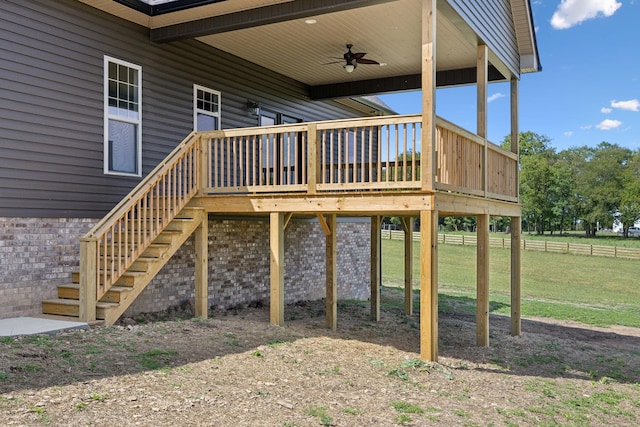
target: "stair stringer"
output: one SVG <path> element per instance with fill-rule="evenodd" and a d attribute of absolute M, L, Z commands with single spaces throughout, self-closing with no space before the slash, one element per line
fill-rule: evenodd
<path fill-rule="evenodd" d="M 183 229 L 181 233 L 173 236 L 171 244 L 163 254 L 157 261 L 150 263 L 150 267 L 144 275 L 140 275 L 135 279 L 134 286 L 128 291 L 123 293 L 122 298 L 119 304 L 105 309 L 104 321 L 105 325 L 113 325 L 142 292 L 151 281 L 155 277 L 178 250 L 195 231 L 201 225 L 202 221 L 206 221 L 208 217 L 204 210 L 200 208 L 189 208 L 182 209 L 171 223 L 177 220 L 184 220 L 183 218 L 179 218 L 180 214 L 184 209 L 188 209 L 192 211 L 198 211 L 198 214 L 190 221 L 183 223 Z"/>

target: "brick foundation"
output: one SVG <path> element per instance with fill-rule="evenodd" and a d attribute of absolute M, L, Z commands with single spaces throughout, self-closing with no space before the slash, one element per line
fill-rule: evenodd
<path fill-rule="evenodd" d="M 77 270 L 79 263 L 79 239 L 96 223 L 96 219 L 47 218 L 0 218 L 0 318 L 41 314 L 41 300 L 56 297 L 56 285 L 70 282 L 71 271 Z M 269 220 L 253 219 L 232 220 L 210 219 L 209 226 L 209 305 L 220 310 L 269 299 Z M 325 296 L 325 235 L 317 220 L 294 220 L 289 223 L 285 233 L 285 303 L 319 299 Z M 160 311 L 194 298 L 194 245 L 191 237 L 135 301 L 125 314 Z M 367 299 L 369 295 L 369 223 L 365 221 L 338 221 L 338 298 Z"/>
<path fill-rule="evenodd" d="M 269 220 L 233 220 L 211 219 L 209 225 L 209 306 L 219 309 L 226 309 L 259 301 L 266 301 L 269 297 Z M 303 300 L 315 300 L 325 297 L 325 235 L 317 220 L 301 221 L 291 220 L 285 232 L 285 304 Z M 194 296 L 194 254 L 193 241 L 191 237 L 165 266 L 127 311 L 125 315 L 163 310 L 187 300 L 192 301 Z M 369 271 L 370 265 L 369 222 L 338 222 L 338 298 L 365 299 L 369 297 Z"/>
<path fill-rule="evenodd" d="M 57 285 L 70 282 L 71 272 L 79 268 L 79 238 L 87 232 L 98 221 L 94 219 L 60 218 L 12 218 L 0 217 L 0 318 L 40 314 L 42 299 L 55 298 Z"/>

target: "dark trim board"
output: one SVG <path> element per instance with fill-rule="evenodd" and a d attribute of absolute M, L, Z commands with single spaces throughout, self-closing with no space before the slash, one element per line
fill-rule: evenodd
<path fill-rule="evenodd" d="M 389 2 L 395 0 L 296 0 L 248 10 L 168 26 L 150 30 L 150 40 L 157 43 L 165 43 L 232 31 L 310 17 Z"/>
<path fill-rule="evenodd" d="M 421 89 L 421 74 L 414 74 L 403 76 L 359 81 L 313 86 L 309 87 L 309 93 L 310 99 L 315 100 L 332 99 L 355 96 L 360 96 L 399 91 L 416 90 Z M 436 73 L 436 81 L 437 87 L 442 87 L 474 84 L 476 81 L 477 69 L 474 67 L 456 70 L 440 71 Z M 490 64 L 489 69 L 489 80 L 493 82 L 498 81 L 506 81 L 506 78 L 494 67 Z"/>

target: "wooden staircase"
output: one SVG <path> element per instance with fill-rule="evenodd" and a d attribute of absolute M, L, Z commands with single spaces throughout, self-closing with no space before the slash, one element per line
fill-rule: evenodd
<path fill-rule="evenodd" d="M 96 304 L 96 318 L 104 321 L 105 324 L 114 324 L 123 313 L 152 280 L 171 257 L 206 218 L 206 214 L 202 208 L 185 207 L 175 217 L 122 275 Z M 58 298 L 42 301 L 43 314 L 79 317 L 80 295 L 80 272 L 72 272 L 72 283 L 58 286 Z"/>

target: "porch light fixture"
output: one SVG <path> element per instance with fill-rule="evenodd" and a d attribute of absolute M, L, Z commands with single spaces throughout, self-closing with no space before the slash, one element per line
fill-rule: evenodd
<path fill-rule="evenodd" d="M 246 104 L 246 108 L 249 115 L 254 116 L 258 116 L 260 108 L 258 103 L 254 101 L 248 100 Z"/>

